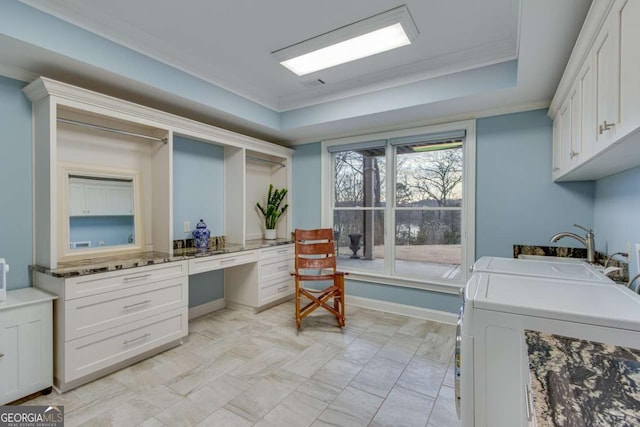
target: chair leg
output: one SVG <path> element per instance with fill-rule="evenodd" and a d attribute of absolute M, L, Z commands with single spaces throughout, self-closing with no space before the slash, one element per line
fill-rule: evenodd
<path fill-rule="evenodd" d="M 300 301 L 299 281 L 297 277 L 296 276 L 295 283 L 295 292 L 296 294 L 295 298 L 296 310 L 295 314 L 296 318 L 296 323 L 297 329 L 300 329 L 301 325 Z"/>

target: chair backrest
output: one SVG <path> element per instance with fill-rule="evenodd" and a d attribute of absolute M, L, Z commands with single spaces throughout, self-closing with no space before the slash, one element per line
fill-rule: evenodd
<path fill-rule="evenodd" d="M 329 228 L 325 229 L 305 230 L 296 229 L 294 234 L 295 244 L 295 268 L 298 273 L 301 270 L 331 270 L 330 273 L 326 271 L 317 275 L 318 279 L 313 279 L 310 274 L 304 279 L 309 280 L 322 280 L 326 279 L 327 274 L 335 274 L 336 270 L 336 264 L 334 238 L 333 230 Z"/>

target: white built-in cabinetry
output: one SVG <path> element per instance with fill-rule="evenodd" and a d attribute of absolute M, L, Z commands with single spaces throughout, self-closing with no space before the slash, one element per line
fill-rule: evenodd
<path fill-rule="evenodd" d="M 640 56 L 637 51 L 640 40 L 640 3 L 633 0 L 605 0 L 593 3 L 549 110 L 549 116 L 554 120 L 553 131 L 553 179 L 558 181 L 573 180 L 594 180 L 626 170 L 640 165 Z"/>
<path fill-rule="evenodd" d="M 7 299 L 0 303 L 0 406 L 52 386 L 53 347 L 52 338 L 53 331 L 52 320 L 52 302 L 54 296 L 34 288 L 26 288 L 7 292 Z"/>
<path fill-rule="evenodd" d="M 225 271 L 225 303 L 236 304 L 252 307 L 257 311 L 268 307 L 285 299 L 291 298 L 294 293 L 294 281 L 290 273 L 294 270 L 294 244 L 258 249 L 258 259 L 257 263 L 248 264 L 233 268 Z"/>
<path fill-rule="evenodd" d="M 35 281 L 37 286 L 60 297 L 56 303 L 55 324 L 55 362 L 54 383 L 59 390 L 64 391 L 91 380 L 145 357 L 180 343 L 180 339 L 188 334 L 188 261 L 180 261 L 125 270 L 66 278 L 55 277 L 35 271 Z"/>

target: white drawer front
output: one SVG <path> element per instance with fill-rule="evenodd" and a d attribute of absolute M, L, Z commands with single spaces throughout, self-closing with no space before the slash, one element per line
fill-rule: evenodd
<path fill-rule="evenodd" d="M 285 279 L 289 277 L 294 270 L 294 259 L 290 259 L 270 261 L 260 261 L 259 268 L 259 276 L 260 288 L 262 284 L 279 278 Z"/>
<path fill-rule="evenodd" d="M 65 281 L 65 298 L 66 300 L 109 292 L 116 290 L 138 286 L 161 280 L 183 276 L 187 274 L 188 265 L 186 261 L 172 262 L 156 265 L 140 267 L 119 271 L 95 274 L 67 279 Z"/>
<path fill-rule="evenodd" d="M 293 278 L 282 281 L 281 280 L 268 283 L 266 286 L 258 290 L 259 294 L 259 306 L 263 305 L 281 298 L 292 295 L 294 292 L 295 284 Z"/>
<path fill-rule="evenodd" d="M 150 316 L 188 305 L 188 278 L 185 276 L 180 278 L 166 280 L 88 297 L 71 300 L 66 304 L 65 331 L 67 341 L 108 329 Z"/>
<path fill-rule="evenodd" d="M 188 334 L 188 315 L 186 307 L 135 322 L 113 329 L 65 343 L 65 382 L 72 381 L 140 354 L 181 338 Z"/>
<path fill-rule="evenodd" d="M 206 257 L 202 257 L 189 260 L 189 274 L 194 274 L 221 269 L 253 262 L 257 262 L 257 251 L 253 250 L 254 251 L 244 251 L 231 254 L 217 255 Z"/>
<path fill-rule="evenodd" d="M 294 245 L 290 244 L 291 245 L 282 245 L 270 248 L 260 249 L 259 252 L 259 259 L 264 260 L 278 258 L 286 258 L 293 257 L 295 252 Z"/>

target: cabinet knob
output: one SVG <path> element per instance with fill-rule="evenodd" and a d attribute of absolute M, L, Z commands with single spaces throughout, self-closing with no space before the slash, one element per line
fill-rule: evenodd
<path fill-rule="evenodd" d="M 579 152 L 571 151 L 569 155 L 570 157 L 570 159 L 572 159 L 576 157 L 580 154 Z"/>
<path fill-rule="evenodd" d="M 600 135 L 604 133 L 604 131 L 609 130 L 615 126 L 615 124 L 613 123 L 607 123 L 606 119 L 603 124 L 599 125 L 599 133 Z"/>

